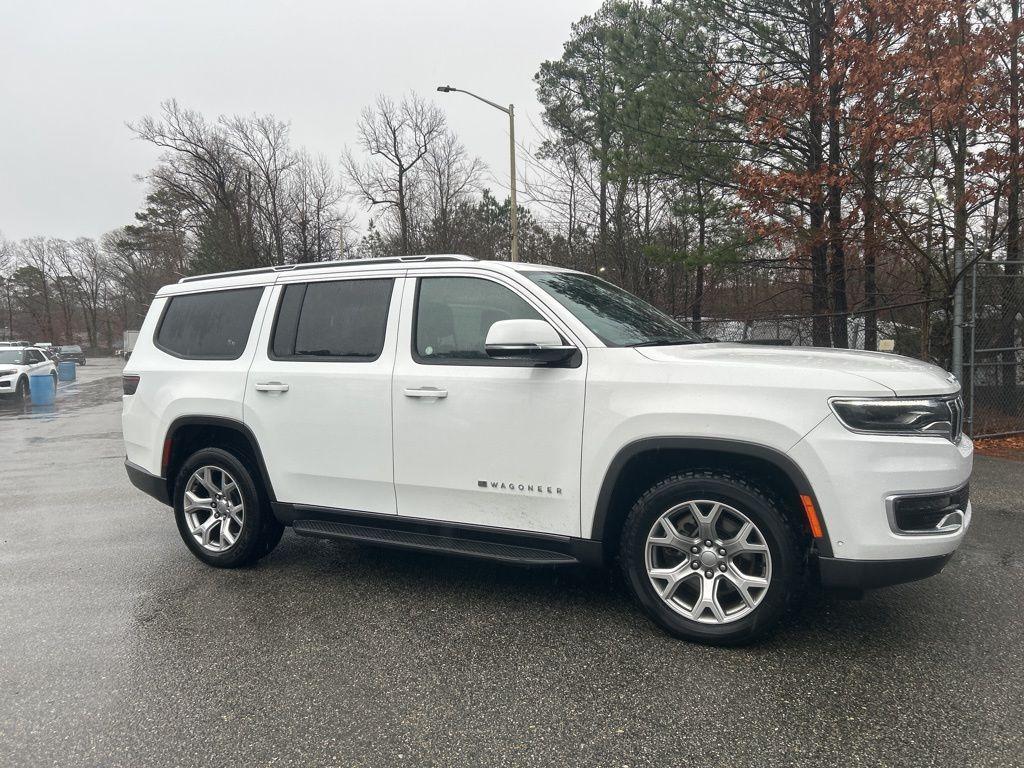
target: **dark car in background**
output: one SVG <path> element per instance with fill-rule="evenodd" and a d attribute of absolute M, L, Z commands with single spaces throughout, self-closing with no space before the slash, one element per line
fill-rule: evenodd
<path fill-rule="evenodd" d="M 73 361 L 82 366 L 86 365 L 86 356 L 81 346 L 77 345 L 63 345 L 56 348 L 56 352 L 60 360 L 65 361 Z"/>

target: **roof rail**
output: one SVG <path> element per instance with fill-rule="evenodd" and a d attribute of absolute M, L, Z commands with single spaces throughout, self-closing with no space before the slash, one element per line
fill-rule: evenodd
<path fill-rule="evenodd" d="M 179 278 L 179 283 L 188 283 L 219 278 L 246 275 L 266 274 L 311 269 L 369 265 L 378 264 L 411 263 L 456 261 L 477 261 L 473 257 L 462 255 L 455 254 L 451 255 L 421 255 L 360 259 L 352 259 L 294 264 L 230 271 Z"/>

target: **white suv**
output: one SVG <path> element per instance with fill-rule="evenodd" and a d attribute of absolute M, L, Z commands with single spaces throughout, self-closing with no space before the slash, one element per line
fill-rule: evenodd
<path fill-rule="evenodd" d="M 41 350 L 28 346 L 19 346 L 1 345 L 0 350 L 0 395 L 9 395 L 20 401 L 28 398 L 30 391 L 30 377 L 34 375 L 48 375 L 52 377 L 56 390 L 57 378 L 57 368 L 53 361 Z"/>
<path fill-rule="evenodd" d="M 971 440 L 962 434 L 958 383 L 940 368 L 894 355 L 821 349 L 783 349 L 707 342 L 648 304 L 594 276 L 552 267 L 439 256 L 289 266 L 184 279 L 157 292 L 124 375 L 123 422 L 129 479 L 139 488 L 172 507 L 181 536 L 197 558 L 225 568 L 252 562 L 273 549 L 287 525 L 300 534 L 528 564 L 602 563 L 617 557 L 638 601 L 659 625 L 680 637 L 722 644 L 750 641 L 772 627 L 808 581 L 850 593 L 936 574 L 958 546 L 970 522 Z"/>

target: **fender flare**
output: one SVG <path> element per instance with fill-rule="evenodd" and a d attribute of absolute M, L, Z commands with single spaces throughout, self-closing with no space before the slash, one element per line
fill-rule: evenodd
<path fill-rule="evenodd" d="M 257 468 L 263 482 L 271 503 L 276 503 L 277 500 L 257 438 L 250 428 L 242 422 L 228 417 L 210 416 L 181 416 L 172 421 L 165 434 L 164 446 L 168 440 L 173 441 L 175 433 L 181 428 L 187 426 L 212 426 L 229 429 L 238 433 L 245 439 L 257 463 Z M 168 484 L 174 479 L 167 476 L 167 466 L 161 466 L 161 472 Z"/>
<path fill-rule="evenodd" d="M 606 472 L 599 493 L 591 530 L 591 539 L 603 541 L 611 513 L 611 503 L 615 488 L 624 468 L 636 456 L 647 451 L 674 450 L 703 451 L 754 458 L 768 462 L 782 472 L 794 486 L 799 494 L 809 496 L 818 512 L 824 536 L 814 542 L 820 554 L 831 557 L 832 549 L 824 517 L 812 488 L 804 473 L 792 459 L 781 451 L 759 444 L 739 440 L 696 437 L 666 437 L 644 438 L 627 444 L 615 455 Z"/>

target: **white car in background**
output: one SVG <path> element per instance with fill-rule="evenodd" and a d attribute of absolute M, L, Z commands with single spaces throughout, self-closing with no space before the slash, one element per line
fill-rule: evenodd
<path fill-rule="evenodd" d="M 26 399 L 30 393 L 30 375 L 47 374 L 52 376 L 56 388 L 57 376 L 56 364 L 40 350 L 32 347 L 6 347 L 0 347 L 0 396 L 12 396 L 18 399 Z"/>

